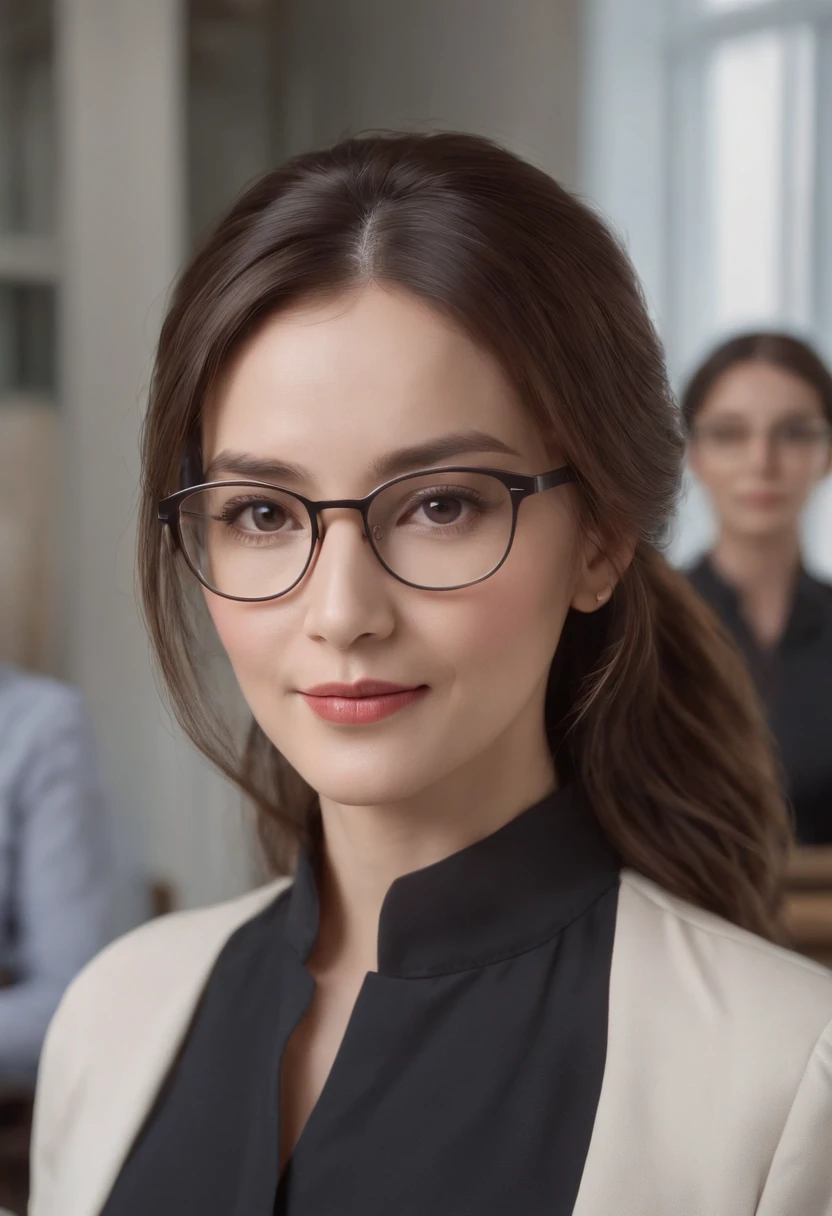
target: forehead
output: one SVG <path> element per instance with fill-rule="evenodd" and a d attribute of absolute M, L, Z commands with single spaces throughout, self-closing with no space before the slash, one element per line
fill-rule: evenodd
<path fill-rule="evenodd" d="M 530 417 L 495 358 L 475 344 L 461 328 L 403 291 L 373 285 L 337 298 L 298 305 L 271 318 L 238 355 L 215 392 L 203 422 L 206 464 L 221 450 L 229 449 L 301 463 L 323 480 L 345 465 L 362 468 L 389 451 L 426 441 L 453 431 L 475 429 L 492 433 L 535 461 L 543 447 Z"/>
<path fill-rule="evenodd" d="M 817 391 L 801 378 L 785 369 L 762 361 L 740 363 L 729 369 L 720 376 L 709 391 L 701 411 L 703 415 L 729 414 L 765 420 L 783 415 L 823 415 L 823 406 Z"/>

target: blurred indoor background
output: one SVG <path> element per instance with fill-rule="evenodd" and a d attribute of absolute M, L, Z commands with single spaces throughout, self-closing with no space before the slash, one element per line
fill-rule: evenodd
<path fill-rule="evenodd" d="M 207 770 L 172 725 L 158 695 L 134 591 L 137 440 L 154 342 L 169 282 L 199 231 L 251 178 L 292 152 L 371 127 L 463 128 L 495 136 L 598 204 L 626 241 L 643 280 L 677 383 L 717 337 L 748 324 L 780 324 L 806 334 L 832 356 L 832 0 L 52 0 L 0 0 L 0 652 L 80 685 L 92 709 L 118 826 L 121 865 L 118 929 L 142 917 L 150 883 L 171 883 L 177 903 L 188 906 L 227 897 L 252 883 L 255 863 L 235 795 Z M 692 484 L 678 522 L 672 556 L 681 563 L 706 546 L 712 526 L 701 493 Z M 832 492 L 823 487 L 807 519 L 807 557 L 817 571 L 832 575 Z"/>

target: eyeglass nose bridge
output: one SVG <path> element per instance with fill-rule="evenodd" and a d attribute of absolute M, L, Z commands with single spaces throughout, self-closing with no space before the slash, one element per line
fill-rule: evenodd
<path fill-rule="evenodd" d="M 363 539 L 371 542 L 369 513 L 372 503 L 365 500 L 347 499 L 336 500 L 325 500 L 307 504 L 313 523 L 313 548 L 317 545 L 322 543 L 327 531 L 326 521 L 322 517 L 323 512 L 331 510 L 351 510 L 356 511 L 361 515 L 363 527 Z"/>

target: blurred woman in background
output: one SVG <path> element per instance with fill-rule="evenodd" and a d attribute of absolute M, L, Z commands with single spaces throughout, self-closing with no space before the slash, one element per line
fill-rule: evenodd
<path fill-rule="evenodd" d="M 810 494 L 829 471 L 832 458 L 832 375 L 813 349 L 795 337 L 778 333 L 752 333 L 733 338 L 717 348 L 694 374 L 683 397 L 683 411 L 691 437 L 690 454 L 692 468 L 711 495 L 720 527 L 714 549 L 689 573 L 694 586 L 711 603 L 740 646 L 766 706 L 779 749 L 800 843 L 832 843 L 832 587 L 811 576 L 802 564 L 800 518 Z"/>

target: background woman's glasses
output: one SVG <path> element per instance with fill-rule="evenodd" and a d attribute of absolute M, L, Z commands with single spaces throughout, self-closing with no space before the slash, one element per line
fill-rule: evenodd
<path fill-rule="evenodd" d="M 428 590 L 453 590 L 486 579 L 504 563 L 513 542 L 519 505 L 526 497 L 575 480 L 568 466 L 536 476 L 462 467 L 433 469 L 400 477 L 379 487 L 364 499 L 315 501 L 276 486 L 254 481 L 213 482 L 177 492 L 159 503 L 159 519 L 171 526 L 191 569 L 207 588 L 227 598 L 252 601 L 276 598 L 291 590 L 303 577 L 323 536 L 319 513 L 330 508 L 351 508 L 362 513 L 365 533 L 379 561 L 390 574 L 410 586 Z"/>
<path fill-rule="evenodd" d="M 832 427 L 824 423 L 789 419 L 762 432 L 740 423 L 722 422 L 701 423 L 695 427 L 694 438 L 713 452 L 730 458 L 742 456 L 754 439 L 761 435 L 776 450 L 787 456 L 811 453 L 832 442 Z"/>

